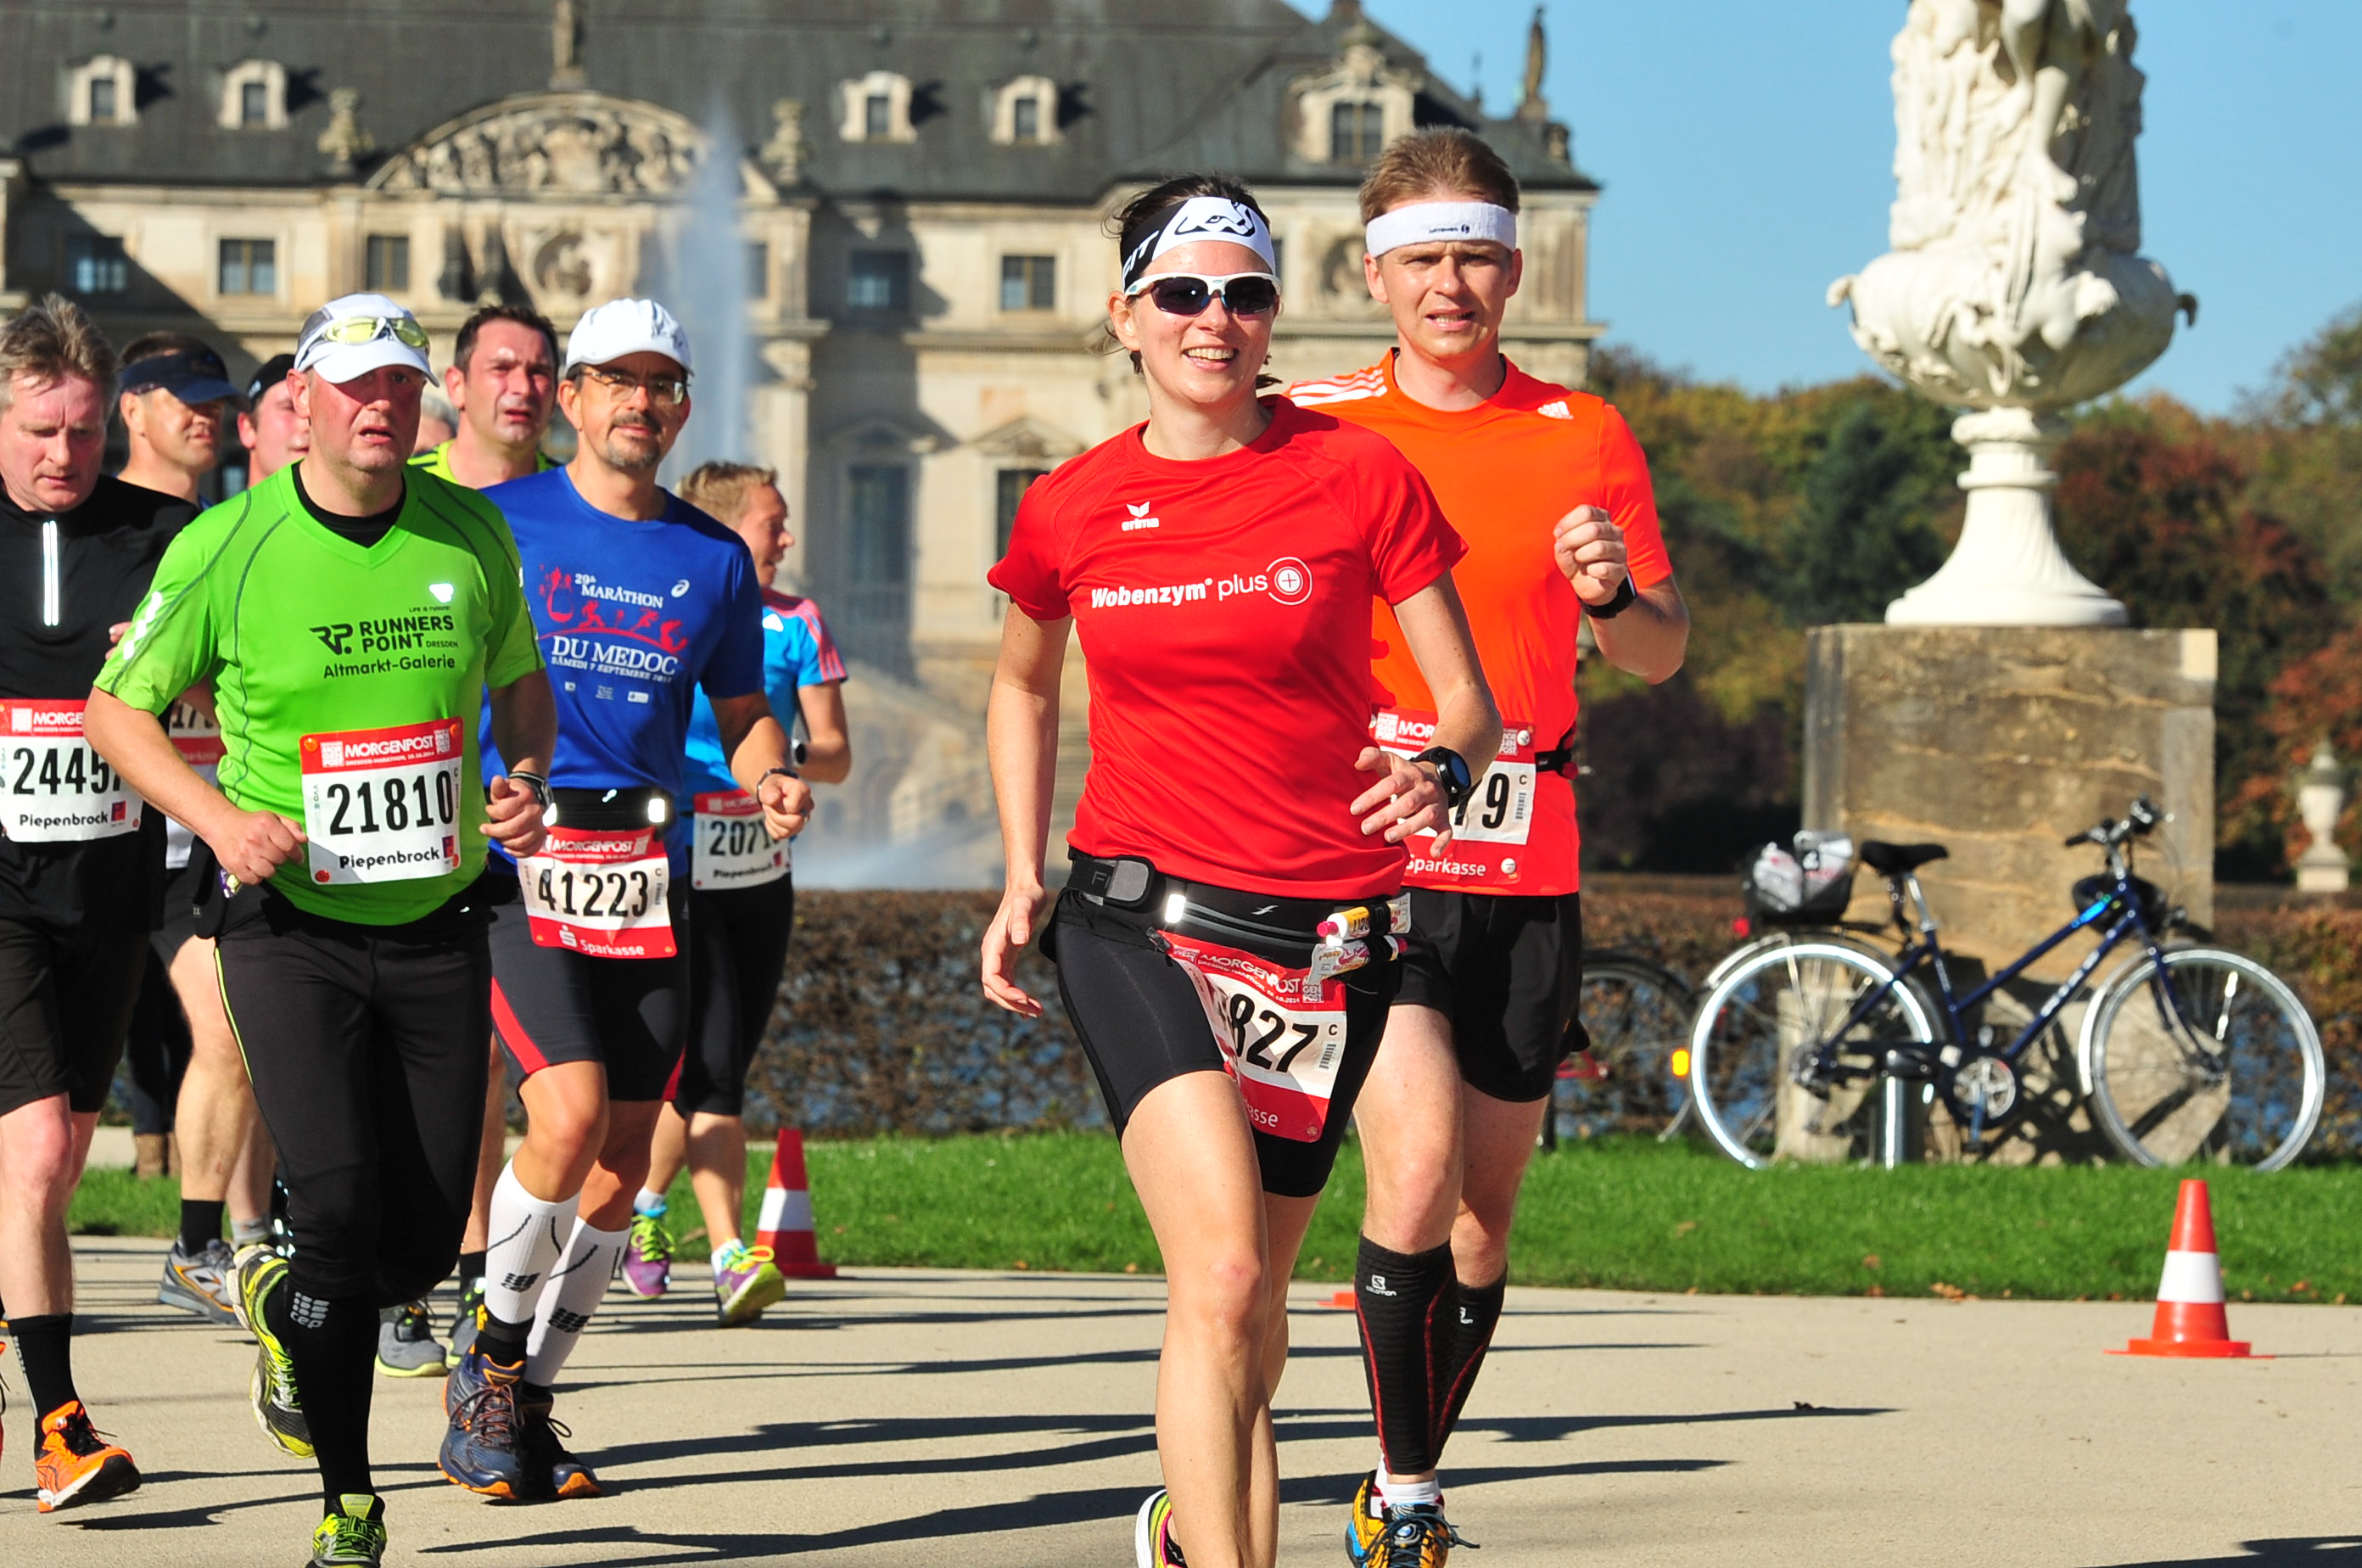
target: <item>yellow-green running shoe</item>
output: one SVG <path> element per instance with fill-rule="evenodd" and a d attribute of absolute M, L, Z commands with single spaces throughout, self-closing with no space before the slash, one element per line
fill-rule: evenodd
<path fill-rule="evenodd" d="M 748 1248 L 735 1239 L 712 1256 L 712 1268 L 717 1300 L 717 1314 L 720 1326 L 739 1326 L 755 1320 L 767 1307 L 778 1303 L 786 1294 L 786 1281 L 775 1264 L 772 1249 L 766 1247 Z"/>
<path fill-rule="evenodd" d="M 1143 1503 L 1136 1518 L 1135 1539 L 1136 1568 L 1187 1568 L 1181 1549 L 1171 1530 L 1172 1507 L 1168 1492 L 1160 1488 Z"/>
<path fill-rule="evenodd" d="M 269 1326 L 266 1305 L 273 1293 L 288 1286 L 288 1263 L 277 1253 L 263 1248 L 251 1253 L 239 1269 L 239 1295 L 246 1319 L 259 1346 L 258 1363 L 250 1383 L 250 1399 L 259 1423 L 267 1436 L 284 1452 L 295 1457 L 311 1459 L 315 1452 L 296 1388 L 292 1359 Z"/>
<path fill-rule="evenodd" d="M 314 1532 L 310 1568 L 379 1568 L 387 1545 L 382 1500 L 374 1495 L 344 1494 L 338 1499 L 339 1510 L 326 1517 Z"/>

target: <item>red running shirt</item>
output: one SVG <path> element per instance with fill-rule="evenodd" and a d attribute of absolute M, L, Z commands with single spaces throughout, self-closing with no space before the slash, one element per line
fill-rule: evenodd
<path fill-rule="evenodd" d="M 1507 730 L 1499 770 L 1485 778 L 1462 822 L 1462 835 L 1440 859 L 1419 854 L 1431 841 L 1415 838 L 1407 882 L 1428 889 L 1551 897 L 1579 889 L 1579 842 L 1573 782 L 1562 773 L 1531 773 L 1530 757 L 1572 737 L 1576 723 L 1576 637 L 1581 604 L 1556 562 L 1551 540 L 1556 521 L 1580 504 L 1602 506 L 1624 531 L 1635 589 L 1650 588 L 1671 577 L 1645 456 L 1619 414 L 1600 398 L 1534 379 L 1509 364 L 1502 390 L 1477 407 L 1456 412 L 1429 408 L 1403 394 L 1393 377 L 1393 353 L 1376 365 L 1342 376 L 1290 386 L 1288 398 L 1383 435 L 1419 469 L 1469 547 L 1454 572 L 1485 675 Z M 1386 602 L 1374 607 L 1373 649 L 1382 741 L 1413 752 L 1428 744 L 1415 727 L 1435 706 Z M 1524 806 L 1486 833 L 1486 809 L 1517 804 L 1523 791 Z M 1386 734 L 1389 714 L 1408 715 L 1400 741 Z"/>
<path fill-rule="evenodd" d="M 1272 425 L 1252 446 L 1214 459 L 1183 462 L 1150 455 L 1138 426 L 1067 462 L 1025 492 L 1007 555 L 988 579 L 1037 623 L 1074 616 L 1087 665 L 1092 759 L 1069 845 L 1088 855 L 1144 856 L 1171 876 L 1252 892 L 1341 900 L 1391 892 L 1401 886 L 1407 851 L 1361 829 L 1349 805 L 1376 779 L 1353 765 L 1369 740 L 1369 603 L 1404 601 L 1443 577 L 1464 549 L 1418 471 L 1379 436 L 1271 398 Z"/>

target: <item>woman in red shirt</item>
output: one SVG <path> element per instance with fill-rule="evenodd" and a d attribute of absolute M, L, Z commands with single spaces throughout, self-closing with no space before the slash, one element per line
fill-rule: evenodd
<path fill-rule="evenodd" d="M 1168 1320 L 1156 1406 L 1165 1483 L 1141 1509 L 1136 1537 L 1142 1568 L 1267 1568 L 1276 1554 L 1277 1474 L 1269 1405 L 1286 1358 L 1285 1289 L 1385 1022 L 1406 916 L 1403 840 L 1412 832 L 1444 832 L 1470 781 L 1466 756 L 1492 757 L 1500 728 L 1449 572 L 1463 547 L 1415 469 L 1380 436 L 1257 392 L 1279 299 L 1268 222 L 1242 185 L 1218 176 L 1185 176 L 1143 193 L 1120 215 L 1124 282 L 1109 304 L 1111 331 L 1146 380 L 1150 419 L 1068 463 L 1029 490 L 992 583 L 1010 598 L 987 727 L 1008 868 L 1005 898 L 982 944 L 983 986 L 994 1002 L 1032 1017 L 1042 1006 L 1014 982 L 1016 955 L 1040 930 L 1167 1266 Z M 1367 606 L 1373 594 L 1391 603 L 1439 706 L 1433 747 L 1405 760 L 1368 745 L 1372 696 Z M 1068 849 L 1072 872 L 1046 930 L 1043 860 L 1054 789 L 1061 669 L 1071 629 L 1087 653 L 1092 761 Z"/>

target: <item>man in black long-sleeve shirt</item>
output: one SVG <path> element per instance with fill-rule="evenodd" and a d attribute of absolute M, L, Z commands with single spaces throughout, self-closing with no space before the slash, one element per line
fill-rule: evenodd
<path fill-rule="evenodd" d="M 123 1046 L 160 891 L 163 817 L 144 805 L 83 738 L 83 706 L 117 626 L 130 619 L 167 545 L 195 510 L 186 502 L 100 476 L 100 462 L 117 366 L 115 352 L 72 304 L 51 294 L 0 326 L 0 1301 L 20 1355 L 38 1421 L 35 1468 L 41 1511 L 118 1495 L 139 1483 L 130 1455 L 95 1434 L 72 1379 L 72 1273 L 63 1218 Z"/>

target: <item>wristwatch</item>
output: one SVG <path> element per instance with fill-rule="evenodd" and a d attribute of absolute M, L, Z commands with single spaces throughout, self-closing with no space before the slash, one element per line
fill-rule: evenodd
<path fill-rule="evenodd" d="M 1595 621 L 1603 621 L 1613 618 L 1630 607 L 1637 601 L 1637 591 L 1630 577 L 1627 575 L 1620 583 L 1615 594 L 1604 604 L 1595 607 L 1585 605 L 1583 612 Z"/>
<path fill-rule="evenodd" d="M 1473 779 L 1467 762 L 1458 752 L 1438 745 L 1418 753 L 1411 760 L 1415 762 L 1428 762 L 1434 765 L 1446 797 L 1447 809 L 1455 813 L 1473 790 Z"/>
<path fill-rule="evenodd" d="M 783 766 L 773 766 L 766 770 L 757 779 L 757 789 L 758 792 L 761 784 L 772 776 L 780 776 L 794 779 L 800 779 L 800 775 L 794 768 Z"/>

